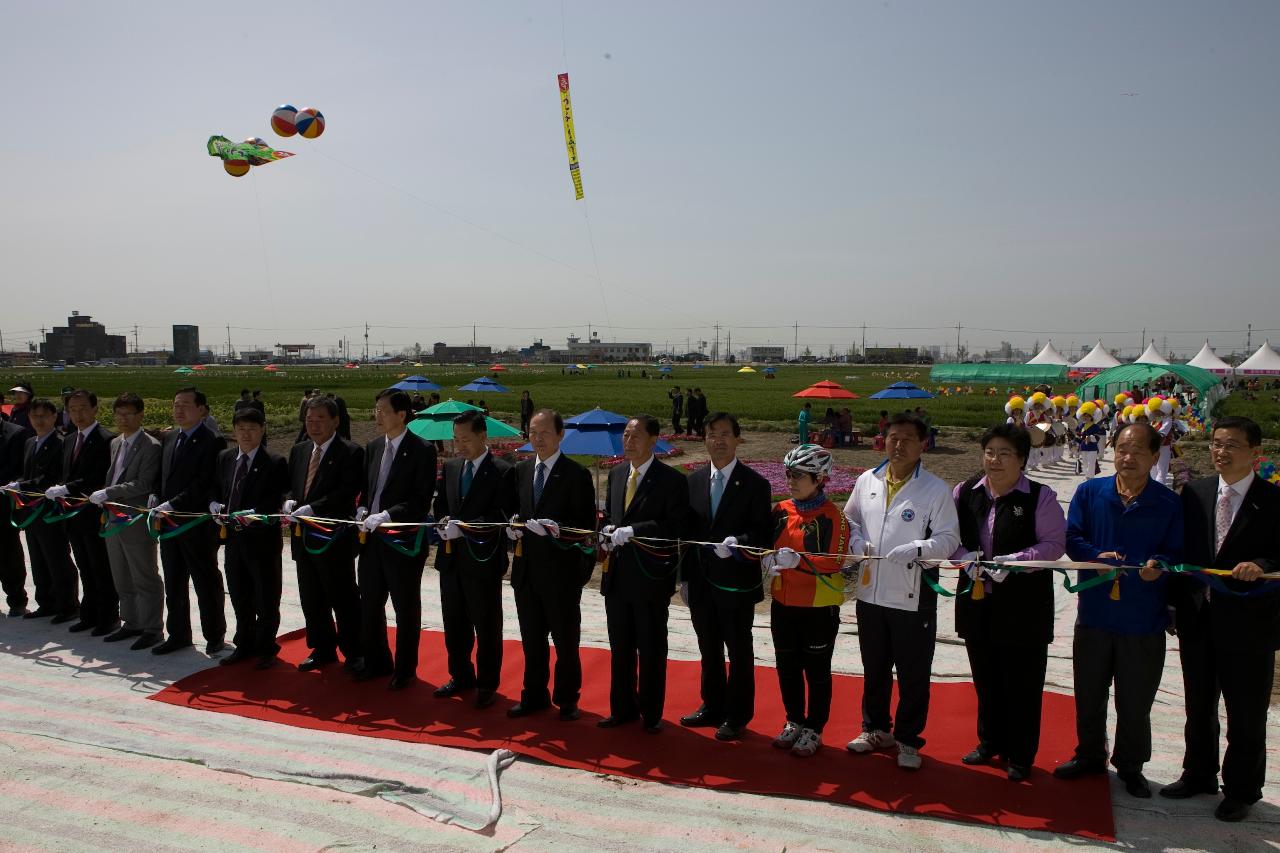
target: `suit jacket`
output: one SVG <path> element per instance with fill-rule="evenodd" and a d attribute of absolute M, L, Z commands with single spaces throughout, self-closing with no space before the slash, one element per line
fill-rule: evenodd
<path fill-rule="evenodd" d="M 364 487 L 365 471 L 365 453 L 364 448 L 335 434 L 321 461 L 310 490 L 305 490 L 307 474 L 313 449 L 313 442 L 309 439 L 299 442 L 291 448 L 289 460 L 290 487 L 286 496 L 296 501 L 299 507 L 310 505 L 317 517 L 347 519 L 352 518 Z M 334 544 L 334 548 L 344 547 L 343 556 L 349 556 L 359 543 L 352 531 L 341 534 L 348 538 L 348 545 Z M 294 555 L 296 560 L 304 540 L 294 535 L 291 540 Z M 349 526 L 344 526 L 341 530 L 349 530 Z"/>
<path fill-rule="evenodd" d="M 7 483 L 20 479 L 23 473 L 26 440 L 32 435 L 31 431 L 9 421 L 1 421 L 0 426 L 0 481 Z"/>
<path fill-rule="evenodd" d="M 104 487 L 111 460 L 111 442 L 115 435 L 96 423 L 82 443 L 80 454 L 73 461 L 77 431 L 73 432 L 63 438 L 64 483 L 72 495 L 87 495 Z"/>
<path fill-rule="evenodd" d="M 144 431 L 140 431 L 134 439 L 124 463 L 124 469 L 116 483 L 105 487 L 108 500 L 135 506 L 144 506 L 148 496 L 159 492 L 162 454 L 162 445 L 160 441 Z M 124 445 L 124 437 L 116 436 L 111 442 L 107 476 L 110 477 L 115 468 L 117 457 Z"/>
<path fill-rule="evenodd" d="M 176 448 L 181 431 L 175 428 L 166 436 L 162 450 L 161 490 L 158 497 L 160 503 L 167 501 L 179 512 L 207 513 L 208 504 L 216 497 L 218 456 L 226 446 L 225 440 L 201 424 L 193 432 L 180 451 Z"/>
<path fill-rule="evenodd" d="M 627 481 L 630 475 L 630 465 L 624 461 L 610 471 L 605 513 L 607 523 L 620 527 L 633 526 L 634 535 L 677 539 L 682 537 L 689 509 L 688 486 L 682 474 L 654 458 L 649 468 L 638 484 L 630 508 L 624 508 Z M 625 600 L 658 602 L 668 600 L 675 592 L 679 557 L 654 557 L 629 544 L 612 552 L 608 570 L 602 576 L 601 591 L 604 595 L 621 595 Z"/>
<path fill-rule="evenodd" d="M 1242 561 L 1255 562 L 1267 573 L 1280 568 L 1280 488 L 1255 476 L 1218 553 L 1214 553 L 1218 476 L 1196 479 L 1185 486 L 1181 494 L 1184 514 L 1185 556 L 1188 563 L 1211 568 L 1230 569 Z M 1210 629 L 1216 640 L 1232 643 L 1262 644 L 1269 649 L 1280 649 L 1280 592 L 1251 598 L 1212 592 L 1207 603 L 1204 583 L 1192 577 L 1176 576 L 1170 597 L 1177 611 L 1179 628 L 1194 625 L 1201 608 L 1208 606 L 1210 610 Z M 1222 578 L 1228 588 L 1241 592 L 1257 588 L 1259 584 Z"/>
<path fill-rule="evenodd" d="M 430 511 L 432 498 L 436 484 L 436 453 L 434 447 L 407 430 L 401 441 L 382 492 L 379 510 L 389 512 L 392 521 L 419 523 L 425 521 Z M 387 437 L 381 436 L 368 443 L 365 450 L 365 476 L 361 503 L 372 511 L 372 504 Z M 369 536 L 364 546 L 367 550 L 375 545 L 378 537 Z M 415 560 L 425 560 L 427 550 L 426 545 Z"/>
<path fill-rule="evenodd" d="M 459 456 L 445 461 L 442 472 L 442 482 L 435 498 L 434 513 L 437 519 L 448 517 L 461 522 L 506 522 L 516 510 L 513 467 L 507 461 L 498 459 L 490 451 L 474 473 L 472 483 L 465 498 L 460 495 L 461 477 L 466 460 Z M 506 572 L 508 561 L 506 550 L 507 539 L 504 532 L 496 528 L 480 543 L 473 544 L 470 548 L 458 539 L 449 548 L 439 547 L 436 557 L 436 568 L 443 572 L 456 568 L 466 571 L 485 571 L 495 573 L 500 577 Z M 493 552 L 492 556 L 482 562 L 472 558 L 471 550 L 483 557 Z"/>
<path fill-rule="evenodd" d="M 289 482 L 288 468 L 284 458 L 261 446 L 256 451 L 241 484 L 238 504 L 234 506 L 230 504 L 235 472 L 238 465 L 239 446 L 225 449 L 219 455 L 217 466 L 217 501 L 225 505 L 227 513 L 249 509 L 265 514 L 279 514 Z M 274 519 L 270 524 L 250 526 L 237 535 L 263 539 L 272 538 L 278 541 L 280 537 L 280 527 Z"/>
<path fill-rule="evenodd" d="M 686 538 L 703 541 L 721 541 L 728 536 L 735 536 L 741 545 L 768 548 L 773 544 L 772 491 L 767 479 L 738 460 L 727 483 L 716 513 L 712 517 L 710 495 L 711 465 L 698 468 L 687 477 L 690 512 Z M 693 546 L 686 551 L 683 567 L 685 579 L 690 581 L 690 599 L 708 595 L 725 603 L 763 601 L 763 587 L 759 560 L 737 556 L 722 560 L 706 547 Z"/>
<path fill-rule="evenodd" d="M 43 492 L 52 486 L 61 484 L 63 475 L 63 437 L 54 430 L 36 450 L 38 439 L 35 435 L 28 439 L 25 445 L 22 476 L 18 486 L 23 492 Z"/>
<path fill-rule="evenodd" d="M 537 503 L 533 498 L 533 485 L 537 462 L 536 458 L 522 461 L 515 466 L 515 486 L 518 499 L 518 515 L 523 520 L 549 518 L 563 526 L 589 530 L 596 530 L 596 511 L 595 488 L 591 474 L 586 468 L 562 453 L 552 468 L 546 472 L 543 489 Z M 552 542 L 549 538 L 525 533 L 519 555 L 512 558 L 512 588 L 519 589 L 528 584 L 543 586 L 555 585 L 564 588 L 579 588 L 588 581 L 594 569 L 594 556 L 573 548 L 566 549 Z"/>

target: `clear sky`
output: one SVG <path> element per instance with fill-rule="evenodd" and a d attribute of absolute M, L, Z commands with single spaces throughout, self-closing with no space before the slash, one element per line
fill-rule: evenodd
<path fill-rule="evenodd" d="M 79 309 L 151 347 L 170 345 L 170 323 L 198 323 L 203 344 L 225 343 L 227 323 L 236 348 L 304 340 L 326 348 L 370 325 L 373 348 L 470 342 L 472 323 L 481 344 L 562 343 L 568 333 L 656 343 L 713 340 L 715 322 L 740 345 L 799 342 L 822 352 L 867 343 L 955 346 L 956 334 L 972 349 L 1053 339 L 1062 350 L 1102 339 L 1135 355 L 1142 333 L 1189 355 L 1209 336 L 1221 354 L 1243 348 L 1246 323 L 1279 344 L 1280 267 L 1280 3 L 1269 2 L 670 2 L 301 3 L 0 1 L 0 142 L 4 179 L 0 197 L 0 329 L 12 349 Z M 233 180 L 203 148 L 215 132 L 236 140 L 255 135 L 297 155 Z M 560 120 L 556 73 L 569 70 L 587 202 L 574 201 Z M 275 138 L 267 119 L 281 102 L 320 108 L 329 123 L 320 140 Z"/>

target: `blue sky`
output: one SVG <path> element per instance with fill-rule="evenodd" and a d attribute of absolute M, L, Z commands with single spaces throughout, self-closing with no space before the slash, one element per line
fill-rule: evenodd
<path fill-rule="evenodd" d="M 6 285 L 0 324 L 8 348 L 79 309 L 121 331 L 138 323 L 143 347 L 168 345 L 170 323 L 199 323 L 204 343 L 223 340 L 229 323 L 236 348 L 302 339 L 326 346 L 371 324 L 374 346 L 470 340 L 501 346 L 595 330 L 619 340 L 710 340 L 718 321 L 736 345 L 792 343 L 842 351 L 852 342 L 891 344 L 955 344 L 955 324 L 971 349 L 1052 339 L 1063 350 L 1095 340 L 1136 352 L 1142 331 L 1189 355 L 1209 336 L 1221 353 L 1243 348 L 1246 323 L 1280 340 L 1280 318 L 1280 119 L 1274 91 L 1280 76 L 1280 4 L 1268 2 L 748 3 L 346 3 L 4 3 L 0 55 L 4 203 L 0 205 L 0 273 Z M 203 149 L 214 132 L 236 139 L 257 135 L 298 156 L 232 180 Z M 573 201 L 559 116 L 556 75 L 570 72 L 587 203 Z M 278 139 L 269 132 L 270 110 L 284 101 L 321 108 L 329 124 L 320 140 Z"/>

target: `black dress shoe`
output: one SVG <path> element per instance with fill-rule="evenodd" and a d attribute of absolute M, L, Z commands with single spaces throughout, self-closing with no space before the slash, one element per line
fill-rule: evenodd
<path fill-rule="evenodd" d="M 680 722 L 681 726 L 690 728 L 701 727 L 718 728 L 724 721 L 723 717 L 710 713 L 705 707 L 701 707 L 692 714 L 680 717 Z"/>
<path fill-rule="evenodd" d="M 357 682 L 364 682 L 393 675 L 393 670 L 384 670 L 367 667 L 363 667 L 353 672 L 353 680 Z"/>
<path fill-rule="evenodd" d="M 521 702 L 519 702 L 507 710 L 506 715 L 511 718 L 518 718 L 530 715 L 539 711 L 544 710 L 550 706 L 545 704 L 539 705 Z"/>
<path fill-rule="evenodd" d="M 337 659 L 336 656 L 313 655 L 305 659 L 296 666 L 299 671 L 306 672 L 316 670 L 328 664 L 335 663 Z"/>
<path fill-rule="evenodd" d="M 130 647 L 130 650 L 137 651 L 148 649 L 156 645 L 161 641 L 158 634 L 142 633 Z"/>
<path fill-rule="evenodd" d="M 190 641 L 180 641 L 171 637 L 150 649 L 153 655 L 165 655 L 181 649 L 192 647 L 193 643 Z"/>
<path fill-rule="evenodd" d="M 343 663 L 343 668 L 348 671 L 357 671 L 364 666 L 364 657 L 347 657 Z M 336 655 L 333 659 L 336 660 Z"/>
<path fill-rule="evenodd" d="M 80 620 L 69 628 L 70 632 L 77 633 L 88 631 L 94 628 L 93 623 L 82 620 Z M 56 624 L 60 620 L 56 619 L 52 621 Z"/>
<path fill-rule="evenodd" d="M 645 722 L 643 726 L 645 732 L 651 734 L 657 734 L 662 732 L 664 725 L 663 721 L 660 719 L 653 722 Z"/>
<path fill-rule="evenodd" d="M 230 648 L 229 644 L 222 640 L 214 640 L 207 643 L 205 649 L 206 654 L 211 656 L 217 654 L 226 649 Z"/>
<path fill-rule="evenodd" d="M 1009 781 L 1018 782 L 1026 780 L 1030 774 L 1031 770 L 1030 766 L 1020 764 L 1013 762 L 1008 762 L 1006 770 L 1007 777 Z"/>
<path fill-rule="evenodd" d="M 222 659 L 218 662 L 220 666 L 224 666 L 233 665 L 241 662 L 247 660 L 252 657 L 252 654 L 246 650 L 237 648 L 229 655 Z"/>
<path fill-rule="evenodd" d="M 996 757 L 996 753 L 985 744 L 979 743 L 971 752 L 962 757 L 962 763 L 971 766 L 981 766 L 990 764 L 992 760 Z"/>
<path fill-rule="evenodd" d="M 45 618 L 55 616 L 55 612 L 47 608 L 39 607 L 35 610 L 26 612 L 23 616 L 24 619 L 30 619 Z"/>
<path fill-rule="evenodd" d="M 8 613 L 9 618 L 26 618 L 28 611 L 25 606 L 11 608 Z"/>
<path fill-rule="evenodd" d="M 562 706 L 559 711 L 559 719 L 562 721 L 574 721 L 580 718 L 581 714 L 580 709 L 575 705 L 570 706 Z"/>
<path fill-rule="evenodd" d="M 483 689 L 478 691 L 477 695 L 474 702 L 474 706 L 478 709 L 488 708 L 496 702 L 497 695 L 495 690 L 489 690 Z"/>
<path fill-rule="evenodd" d="M 414 674 L 394 674 L 388 684 L 388 689 L 394 691 L 402 690 L 418 682 L 418 680 Z"/>
<path fill-rule="evenodd" d="M 1251 808 L 1251 804 L 1246 803 L 1228 798 L 1224 798 L 1215 810 L 1215 817 L 1220 820 L 1228 822 L 1236 822 L 1241 821 L 1248 815 Z"/>
<path fill-rule="evenodd" d="M 1210 781 L 1203 781 L 1183 776 L 1175 782 L 1163 787 L 1159 792 L 1162 797 L 1173 799 L 1185 799 L 1200 794 L 1216 794 L 1219 788 L 1216 778 Z"/>
<path fill-rule="evenodd" d="M 104 637 L 104 642 L 118 642 L 135 637 L 141 636 L 142 632 L 138 630 L 125 628 L 122 627 Z"/>
<path fill-rule="evenodd" d="M 745 726 L 738 726 L 725 722 L 716 729 L 715 736 L 716 740 L 721 741 L 735 741 L 741 739 Z"/>
<path fill-rule="evenodd" d="M 634 721 L 639 718 L 636 716 L 618 716 L 610 715 L 596 722 L 597 727 L 605 729 L 614 728 Z"/>
<path fill-rule="evenodd" d="M 257 670 L 266 670 L 274 667 L 278 659 L 277 655 L 273 654 L 268 655 L 261 655 L 253 667 Z"/>
<path fill-rule="evenodd" d="M 1152 792 L 1148 782 L 1140 771 L 1127 772 L 1117 773 L 1118 777 L 1125 783 L 1125 787 L 1128 794 L 1133 797 L 1146 799 L 1152 797 Z"/>
<path fill-rule="evenodd" d="M 118 622 L 113 624 L 97 626 L 90 632 L 91 636 L 97 637 L 110 635 L 121 627 Z"/>
<path fill-rule="evenodd" d="M 433 695 L 437 698 L 448 698 L 457 695 L 466 690 L 472 689 L 475 685 L 464 685 L 460 684 L 451 678 L 450 680 L 433 691 Z"/>
<path fill-rule="evenodd" d="M 61 624 L 78 619 L 79 614 L 76 610 L 71 612 L 55 615 L 51 621 L 51 624 Z M 93 626 L 87 623 L 79 623 L 71 629 L 74 631 L 85 630 Z M 83 624 L 87 627 L 82 628 L 78 626 Z"/>
<path fill-rule="evenodd" d="M 1052 772 L 1053 776 L 1060 779 L 1069 780 L 1088 775 L 1101 775 L 1107 772 L 1106 764 L 1099 762 L 1087 762 L 1074 758 L 1055 768 Z"/>

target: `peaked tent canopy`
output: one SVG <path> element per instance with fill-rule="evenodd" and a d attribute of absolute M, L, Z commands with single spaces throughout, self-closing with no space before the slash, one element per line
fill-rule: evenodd
<path fill-rule="evenodd" d="M 941 384 L 968 383 L 1030 385 L 1051 384 L 1065 380 L 1067 373 L 1067 364 L 976 364 L 958 363 L 934 365 L 930 373 L 930 381 Z"/>
<path fill-rule="evenodd" d="M 882 390 L 870 395 L 870 399 L 902 399 L 931 398 L 935 395 L 909 382 L 896 382 Z"/>
<path fill-rule="evenodd" d="M 1154 339 L 1142 354 L 1135 360 L 1134 364 L 1159 365 L 1167 365 L 1171 362 L 1159 354 L 1154 345 Z"/>
<path fill-rule="evenodd" d="M 1068 365 L 1070 361 L 1054 348 L 1051 338 L 1039 353 L 1027 362 L 1027 364 L 1036 365 L 1046 364 L 1063 365 Z"/>
<path fill-rule="evenodd" d="M 1257 351 L 1236 368 L 1237 373 L 1245 375 L 1280 375 L 1280 355 L 1272 348 L 1267 340 Z"/>
<path fill-rule="evenodd" d="M 1232 372 L 1233 368 L 1218 356 L 1210 346 L 1206 338 L 1204 346 L 1188 363 L 1189 365 L 1202 368 L 1216 374 L 1228 374 Z"/>
<path fill-rule="evenodd" d="M 1202 368 L 1188 365 L 1174 364 L 1156 365 L 1135 363 L 1104 370 L 1081 385 L 1076 393 L 1081 400 L 1092 400 L 1097 399 L 1110 400 L 1121 391 L 1130 391 L 1166 374 L 1172 373 L 1194 388 L 1209 407 L 1226 393 L 1221 378 Z"/>
<path fill-rule="evenodd" d="M 1103 370 L 1121 365 L 1119 361 L 1108 351 L 1104 348 L 1100 338 L 1094 348 L 1071 367 L 1077 371 L 1088 371 Z"/>

